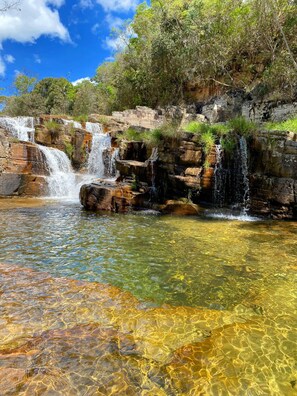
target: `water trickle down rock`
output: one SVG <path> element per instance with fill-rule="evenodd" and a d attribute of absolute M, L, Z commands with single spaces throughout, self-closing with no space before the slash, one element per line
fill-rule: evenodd
<path fill-rule="evenodd" d="M 148 160 L 149 165 L 150 163 L 151 173 L 151 187 L 150 189 L 151 199 L 157 198 L 158 192 L 156 186 L 156 165 L 159 157 L 158 153 L 158 149 L 159 148 L 155 147 L 152 149 L 152 153 L 149 159 Z"/>
<path fill-rule="evenodd" d="M 224 205 L 226 198 L 225 199 L 226 193 L 226 173 L 223 167 L 223 155 L 224 153 L 221 144 L 216 144 L 215 148 L 216 154 L 216 162 L 214 172 L 214 185 L 213 198 L 215 206 L 220 207 Z"/>

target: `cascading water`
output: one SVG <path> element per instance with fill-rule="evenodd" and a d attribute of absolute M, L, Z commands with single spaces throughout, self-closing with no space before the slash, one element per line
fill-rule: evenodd
<path fill-rule="evenodd" d="M 59 150 L 38 145 L 40 151 L 43 153 L 48 171 L 49 171 L 49 175 L 47 178 L 49 193 L 49 197 L 62 197 L 73 198 L 77 196 L 76 181 L 75 175 L 73 172 L 70 161 L 65 153 Z"/>
<path fill-rule="evenodd" d="M 247 143 L 246 138 L 242 136 L 239 141 L 240 154 L 241 162 L 242 185 L 243 194 L 242 201 L 243 206 L 243 210 L 245 213 L 249 210 L 250 196 L 249 174 L 248 172 L 248 154 Z"/>
<path fill-rule="evenodd" d="M 63 120 L 61 121 L 65 124 L 63 125 L 71 125 L 75 128 L 78 129 L 82 129 L 82 124 L 79 122 L 72 120 L 61 119 Z"/>
<path fill-rule="evenodd" d="M 34 142 L 34 135 L 35 131 L 34 126 L 34 118 L 32 117 L 0 117 L 0 126 L 11 133 L 12 135 L 13 136 L 21 141 L 27 141 Z"/>
<path fill-rule="evenodd" d="M 216 145 L 216 162 L 214 172 L 214 178 L 213 201 L 215 206 L 220 208 L 229 206 L 236 210 L 241 212 L 241 217 L 246 216 L 249 209 L 250 197 L 248 159 L 248 150 L 246 138 L 242 136 L 237 138 L 237 145 L 231 156 L 226 155 L 220 143 Z"/>
<path fill-rule="evenodd" d="M 73 172 L 70 161 L 64 152 L 57 149 L 45 147 L 41 145 L 36 144 L 43 156 L 49 174 L 46 178 L 50 197 L 73 197 L 78 196 L 78 192 L 76 188 L 75 175 Z M 30 142 L 34 143 L 35 128 L 34 127 L 35 121 L 33 117 L 0 117 L 0 125 L 12 135 L 21 141 Z"/>
<path fill-rule="evenodd" d="M 116 160 L 111 154 L 111 137 L 107 134 L 104 133 L 100 124 L 86 122 L 86 130 L 92 134 L 92 145 L 88 160 L 88 173 L 98 178 L 103 178 L 107 176 L 113 176 L 109 174 L 109 170 L 113 167 L 112 162 Z"/>

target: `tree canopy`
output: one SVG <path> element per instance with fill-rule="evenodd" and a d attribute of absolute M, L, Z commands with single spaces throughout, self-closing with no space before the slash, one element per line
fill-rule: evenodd
<path fill-rule="evenodd" d="M 37 83 L 25 76 L 19 76 L 15 82 L 17 96 L 6 100 L 6 111 L 11 114 L 33 111 L 34 114 L 43 111 L 47 113 L 89 114 L 93 112 L 108 113 L 113 111 L 143 105 L 154 107 L 171 104 L 192 103 L 229 90 L 242 90 L 256 94 L 258 98 L 269 95 L 275 99 L 292 98 L 297 97 L 297 0 L 151 0 L 150 5 L 144 3 L 138 6 L 135 16 L 131 23 L 125 23 L 118 34 L 125 39 L 126 47 L 116 54 L 114 62 L 107 62 L 99 66 L 92 82 L 84 82 L 75 88 L 67 79 L 46 78 Z"/>
<path fill-rule="evenodd" d="M 106 87 L 113 87 L 114 105 L 119 108 L 130 107 L 139 104 L 153 106 L 189 101 L 211 93 L 221 92 L 227 89 L 243 89 L 250 91 L 260 86 L 263 93 L 273 92 L 277 94 L 295 95 L 297 78 L 297 2 L 284 0 L 174 0 L 169 2 L 164 0 L 152 0 L 150 6 L 143 4 L 139 6 L 131 26 L 135 33 L 122 53 L 117 55 L 115 62 L 99 67 L 95 78 Z"/>

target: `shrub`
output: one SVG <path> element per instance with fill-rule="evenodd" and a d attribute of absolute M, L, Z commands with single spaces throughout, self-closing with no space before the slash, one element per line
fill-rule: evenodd
<path fill-rule="evenodd" d="M 278 122 L 273 123 L 273 122 L 266 123 L 264 124 L 265 128 L 269 130 L 280 131 L 285 131 L 297 133 L 297 118 L 294 118 L 281 122 L 276 123 Z"/>
<path fill-rule="evenodd" d="M 88 115 L 82 114 L 84 115 L 81 115 L 73 117 L 74 121 L 75 121 L 79 122 L 83 124 L 87 122 L 88 122 Z"/>
<path fill-rule="evenodd" d="M 133 128 L 130 127 L 130 128 L 125 131 L 124 132 L 124 133 L 118 136 L 118 138 L 121 142 L 123 140 L 132 141 L 142 141 L 142 137 L 140 132 L 139 132 Z"/>
<path fill-rule="evenodd" d="M 220 136 L 227 135 L 230 131 L 230 126 L 229 128 L 228 124 L 219 123 L 211 125 L 211 129 L 214 135 Z"/>
<path fill-rule="evenodd" d="M 228 153 L 232 153 L 234 150 L 237 144 L 237 140 L 235 135 L 233 134 L 229 134 L 229 135 L 222 137 L 220 141 L 223 150 Z"/>
<path fill-rule="evenodd" d="M 195 121 L 192 121 L 184 127 L 184 129 L 187 133 L 188 132 L 196 134 L 200 134 L 207 130 L 210 126 L 211 125 Z"/>
<path fill-rule="evenodd" d="M 61 131 L 61 126 L 57 122 L 53 120 L 50 120 L 44 123 L 45 126 L 48 130 L 51 136 L 52 141 L 53 140 L 57 140 L 59 138 Z"/>
<path fill-rule="evenodd" d="M 256 124 L 250 121 L 243 117 L 236 117 L 228 122 L 228 127 L 235 133 L 239 135 L 247 137 L 252 135 L 256 132 L 257 128 Z"/>
<path fill-rule="evenodd" d="M 208 155 L 215 143 L 215 137 L 211 129 L 209 127 L 209 129 L 202 133 L 201 136 L 201 142 L 204 148 L 204 151 L 206 155 Z"/>

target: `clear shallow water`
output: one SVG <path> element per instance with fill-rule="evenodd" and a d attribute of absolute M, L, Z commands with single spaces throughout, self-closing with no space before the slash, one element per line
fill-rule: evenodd
<path fill-rule="evenodd" d="M 86 212 L 77 204 L 62 204 L 58 202 L 39 207 L 1 210 L 0 236 L 1 240 L 0 262 L 16 264 L 48 272 L 54 276 L 107 283 L 120 287 L 133 293 L 136 297 L 154 302 L 158 304 L 167 303 L 179 305 L 214 307 L 220 309 L 230 309 L 249 296 L 254 290 L 279 281 L 291 280 L 296 274 L 292 269 L 297 265 L 297 223 L 260 222 L 254 223 L 208 219 L 167 217 L 143 215 L 98 215 Z"/>
<path fill-rule="evenodd" d="M 1 372 L 6 379 L 11 370 L 31 369 L 25 381 L 20 370 L 16 394 L 32 395 L 38 390 L 42 394 L 53 390 L 62 395 L 98 395 L 102 394 L 147 395 L 296 395 L 297 323 L 297 223 L 283 222 L 246 222 L 212 219 L 184 218 L 136 215 L 98 215 L 84 212 L 79 205 L 54 203 L 36 207 L 32 202 L 16 205 L 14 200 L 0 202 L 0 235 L 1 241 L 0 262 L 7 263 L 0 270 L 0 394 L 5 394 L 1 385 Z M 92 284 L 91 280 L 117 286 L 133 295 L 113 288 Z M 13 264 L 41 271 L 37 273 L 20 268 L 11 269 Z M 134 297 L 148 303 L 140 305 Z M 78 283 L 68 278 L 86 281 Z M 6 357 L 1 360 L 1 349 Z M 43 275 L 46 270 L 51 276 Z"/>

